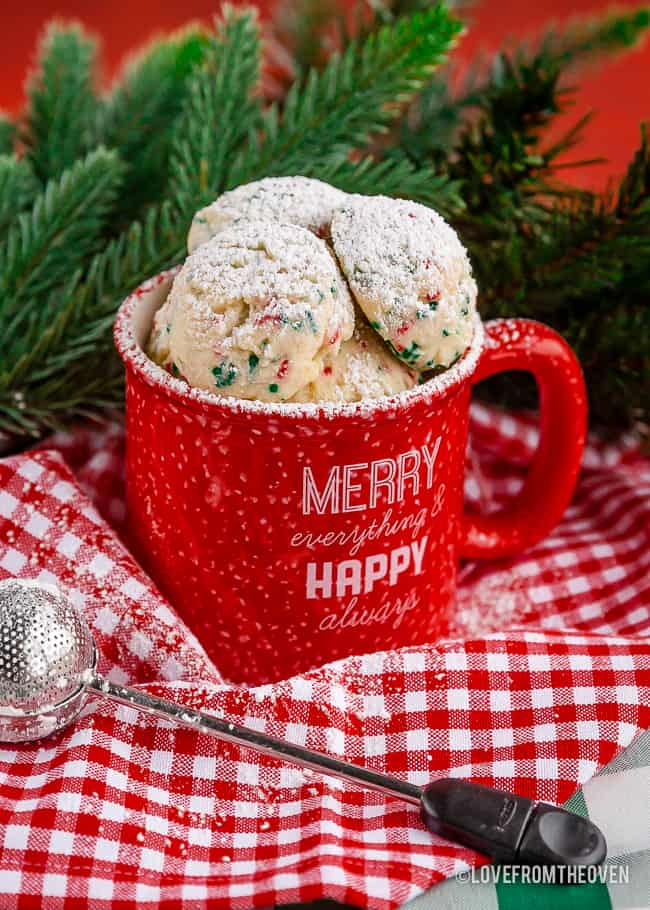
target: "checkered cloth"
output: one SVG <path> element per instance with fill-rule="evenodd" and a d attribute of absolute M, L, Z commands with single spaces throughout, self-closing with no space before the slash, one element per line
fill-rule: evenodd
<path fill-rule="evenodd" d="M 466 881 L 464 876 L 451 879 L 409 903 L 403 910 L 515 910 L 522 907 L 562 910 L 646 910 L 650 905 L 650 730 L 638 736 L 628 748 L 574 794 L 566 803 L 567 808 L 596 822 L 606 836 L 609 852 L 607 863 L 600 869 L 598 881 L 559 887 L 551 883 L 527 883 L 511 881 Z"/>
<path fill-rule="evenodd" d="M 47 448 L 0 461 L 0 577 L 19 576 L 60 584 L 85 613 L 101 650 L 100 669 L 111 677 L 298 742 L 422 784 L 437 776 L 465 777 L 544 800 L 563 802 L 650 723 L 650 467 L 628 439 L 613 447 L 591 439 L 578 491 L 562 525 L 547 540 L 520 558 L 463 567 L 454 634 L 432 645 L 347 659 L 271 686 L 250 689 L 229 687 L 108 525 L 125 531 L 121 481 L 121 430 L 114 427 L 51 438 Z M 57 910 L 80 908 L 243 908 L 326 897 L 364 907 L 394 908 L 436 882 L 482 861 L 479 855 L 428 834 L 413 807 L 288 767 L 104 702 L 91 701 L 72 728 L 45 742 L 0 750 L 0 907 Z M 490 509 L 515 492 L 536 439 L 533 422 L 473 409 L 468 495 Z"/>

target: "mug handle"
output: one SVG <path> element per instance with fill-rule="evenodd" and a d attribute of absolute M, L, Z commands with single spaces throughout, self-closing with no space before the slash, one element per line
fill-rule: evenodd
<path fill-rule="evenodd" d="M 529 371 L 536 380 L 539 396 L 540 422 L 540 439 L 523 487 L 512 503 L 496 513 L 485 515 L 465 512 L 462 520 L 460 553 L 462 557 L 472 559 L 505 557 L 526 549 L 547 535 L 559 521 L 573 494 L 581 462 L 587 426 L 587 395 L 582 371 L 575 354 L 559 334 L 546 325 L 527 319 L 502 319 L 485 323 L 485 341 L 472 384 L 498 373 L 510 370 Z"/>

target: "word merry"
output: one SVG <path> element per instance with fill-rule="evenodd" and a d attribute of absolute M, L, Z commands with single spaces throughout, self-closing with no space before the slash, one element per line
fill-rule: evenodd
<path fill-rule="evenodd" d="M 305 516 L 314 512 L 320 515 L 355 512 L 375 508 L 382 490 L 389 505 L 403 500 L 408 486 L 413 497 L 418 494 L 423 479 L 420 475 L 425 474 L 424 481 L 426 490 L 432 486 L 435 465 L 442 437 L 438 437 L 432 449 L 425 445 L 400 454 L 395 458 L 385 458 L 366 463 L 336 465 L 331 468 L 326 480 L 320 489 L 310 466 L 303 467 L 302 511 Z"/>
<path fill-rule="evenodd" d="M 370 592 L 378 581 L 386 579 L 389 586 L 395 585 L 401 575 L 412 566 L 413 574 L 417 575 L 421 573 L 424 552 L 428 539 L 428 535 L 407 546 L 400 546 L 388 553 L 376 553 L 361 559 L 348 559 L 336 564 L 330 561 L 322 563 L 319 571 L 319 563 L 311 562 L 307 564 L 306 590 L 308 599 L 352 596 Z"/>

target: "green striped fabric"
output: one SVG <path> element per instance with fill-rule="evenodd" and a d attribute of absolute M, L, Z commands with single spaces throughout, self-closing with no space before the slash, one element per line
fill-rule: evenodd
<path fill-rule="evenodd" d="M 566 804 L 567 808 L 591 818 L 604 832 L 608 845 L 607 869 L 603 872 L 608 881 L 583 884 L 538 884 L 514 882 L 470 882 L 458 877 L 435 886 L 430 890 L 404 906 L 404 910 L 552 910 L 650 910 L 650 731 L 645 731 L 636 738 L 630 746 L 572 796 Z"/>

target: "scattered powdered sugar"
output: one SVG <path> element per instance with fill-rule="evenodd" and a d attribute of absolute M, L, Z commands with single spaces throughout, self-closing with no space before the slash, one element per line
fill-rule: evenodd
<path fill-rule="evenodd" d="M 346 194 L 324 182 L 302 176 L 268 177 L 267 178 L 240 186 L 219 196 L 217 200 L 197 212 L 193 219 L 188 238 L 188 249 L 189 253 L 231 224 L 245 224 L 254 220 L 264 220 L 294 224 L 306 229 L 323 238 L 329 236 L 329 228 L 334 211 L 345 202 Z"/>

